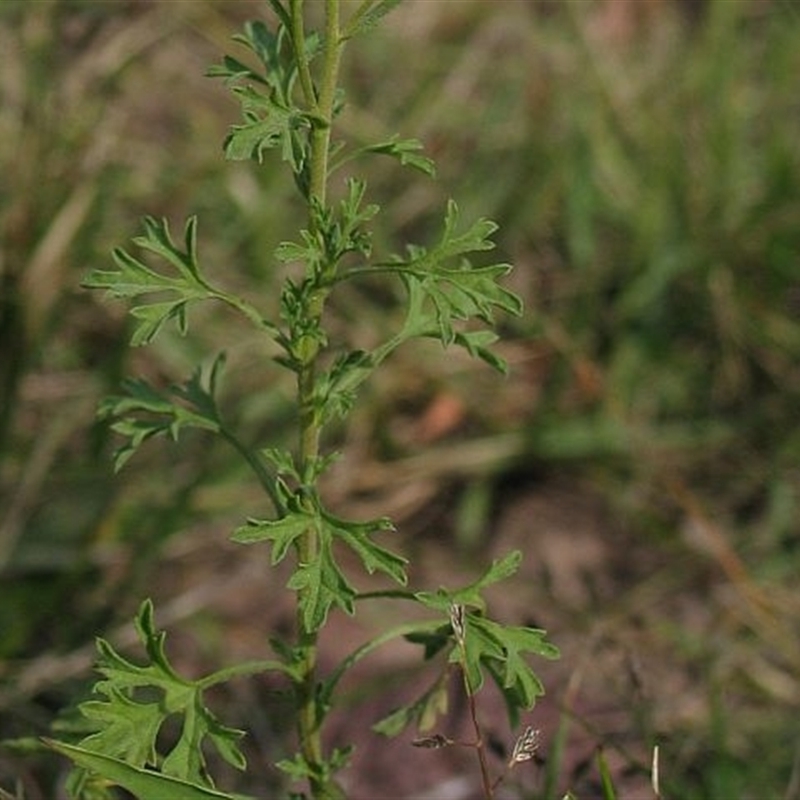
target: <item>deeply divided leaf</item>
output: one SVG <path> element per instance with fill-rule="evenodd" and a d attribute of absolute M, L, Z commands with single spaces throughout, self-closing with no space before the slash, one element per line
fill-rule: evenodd
<path fill-rule="evenodd" d="M 484 682 L 484 669 L 496 681 L 504 697 L 512 725 L 516 724 L 520 709 L 529 709 L 544 691 L 539 678 L 523 656 L 528 654 L 551 659 L 559 657 L 558 649 L 546 640 L 546 633 L 541 630 L 522 626 L 502 625 L 485 616 L 486 602 L 482 595 L 484 589 L 513 575 L 519 567 L 521 555 L 517 550 L 496 561 L 472 584 L 453 591 L 441 589 L 435 592 L 419 592 L 415 596 L 423 605 L 440 613 L 449 620 L 452 635 L 449 654 L 449 662 L 461 664 L 471 693 L 479 692 Z M 432 645 L 425 639 L 419 642 L 428 648 Z M 459 610 L 457 630 L 454 610 Z M 437 648 L 442 642 L 435 641 Z"/>
<path fill-rule="evenodd" d="M 115 467 L 118 471 L 144 442 L 153 437 L 167 435 L 176 441 L 183 428 L 195 428 L 215 432 L 221 431 L 222 425 L 214 396 L 224 362 L 224 355 L 220 354 L 208 369 L 197 368 L 185 384 L 171 387 L 167 392 L 158 391 L 144 379 L 128 379 L 123 383 L 124 395 L 106 398 L 100 405 L 99 415 L 104 418 L 115 419 L 112 429 L 128 440 L 115 452 Z"/>
<path fill-rule="evenodd" d="M 439 243 L 430 249 L 414 245 L 408 246 L 406 255 L 364 270 L 354 269 L 348 277 L 364 272 L 381 271 L 399 276 L 405 284 L 408 296 L 405 325 L 397 340 L 402 341 L 419 336 L 436 336 L 446 345 L 457 343 L 502 371 L 506 368 L 502 359 L 492 355 L 487 348 L 495 334 L 491 331 L 473 331 L 460 324 L 475 319 L 492 326 L 496 310 L 518 316 L 522 311 L 522 302 L 516 294 L 502 286 L 500 281 L 511 269 L 510 264 L 500 263 L 478 266 L 472 264 L 469 255 L 494 249 L 494 242 L 490 239 L 497 226 L 489 220 L 480 219 L 463 231 L 459 231 L 459 213 L 455 202 L 449 201 L 443 233 Z"/>
<path fill-rule="evenodd" d="M 113 296 L 119 298 L 140 298 L 140 302 L 131 308 L 131 314 L 137 321 L 130 342 L 135 346 L 148 344 L 155 338 L 165 323 L 171 320 L 175 322 L 180 333 L 185 335 L 187 328 L 187 308 L 190 303 L 215 297 L 215 293 L 200 275 L 196 252 L 196 217 L 190 217 L 185 226 L 183 247 L 176 245 L 172 238 L 167 221 L 146 217 L 144 221 L 145 234 L 132 240 L 140 249 L 151 252 L 172 267 L 167 273 L 154 269 L 122 248 L 117 248 L 111 253 L 118 270 L 93 270 L 83 283 L 84 287 L 105 289 Z M 154 294 L 161 299 L 143 299 Z"/>
<path fill-rule="evenodd" d="M 96 728 L 79 743 L 80 753 L 68 752 L 80 765 L 84 761 L 111 768 L 110 772 L 99 772 L 136 793 L 134 786 L 146 786 L 140 779 L 142 770 L 157 770 L 161 777 L 174 779 L 197 788 L 196 796 L 186 787 L 186 797 L 207 797 L 199 790 L 214 788 L 206 769 L 205 742 L 212 744 L 224 760 L 239 769 L 244 769 L 245 761 L 237 743 L 243 732 L 222 725 L 204 703 L 202 682 L 181 678 L 170 664 L 165 652 L 165 634 L 154 626 L 152 603 L 144 601 L 136 621 L 136 630 L 149 658 L 144 664 L 138 664 L 121 655 L 105 640 L 98 640 L 98 670 L 103 677 L 94 687 L 94 698 L 81 704 L 79 710 L 90 727 Z M 165 752 L 159 752 L 159 734 L 167 718 L 176 716 L 181 720 L 179 737 Z M 153 780 L 152 787 L 161 786 L 165 797 L 172 797 L 167 787 L 172 783 Z M 124 769 L 117 764 L 103 761 L 110 758 L 128 766 Z M 156 796 L 144 794 L 145 800 Z"/>
<path fill-rule="evenodd" d="M 370 30 L 376 26 L 384 16 L 397 6 L 403 0 L 362 0 L 361 4 L 353 16 L 345 32 L 347 38 L 361 34 Z"/>
<path fill-rule="evenodd" d="M 315 631 L 324 625 L 330 609 L 335 606 L 349 614 L 354 612 L 355 590 L 338 564 L 334 554 L 335 542 L 348 546 L 359 557 L 367 573 L 382 572 L 401 585 L 406 584 L 405 559 L 372 541 L 373 534 L 394 529 L 390 521 L 384 518 L 363 522 L 352 522 L 337 517 L 318 507 L 314 508 L 290 498 L 290 510 L 283 516 L 274 520 L 250 520 L 234 532 L 232 539 L 239 543 L 248 544 L 264 541 L 272 542 L 272 564 L 284 560 L 291 546 L 298 545 L 302 536 L 313 536 L 317 546 L 315 557 L 306 563 L 299 563 L 286 586 L 297 591 L 303 622 L 309 631 Z"/>
<path fill-rule="evenodd" d="M 324 533 L 319 537 L 317 554 L 313 560 L 299 565 L 286 586 L 298 592 L 298 601 L 304 628 L 308 631 L 316 631 L 325 625 L 330 609 L 335 606 L 352 616 L 354 612 L 355 591 L 337 564 L 332 551 L 331 536 Z"/>
<path fill-rule="evenodd" d="M 389 156 L 395 158 L 404 166 L 410 166 L 432 177 L 435 175 L 435 165 L 432 159 L 422 154 L 423 144 L 415 139 L 401 139 L 397 134 L 390 139 L 386 141 L 366 146 L 365 151 Z"/>
<path fill-rule="evenodd" d="M 261 164 L 265 149 L 280 148 L 283 159 L 289 162 L 295 172 L 299 171 L 303 163 L 303 147 L 296 134 L 302 129 L 309 127 L 307 117 L 299 111 L 281 104 L 273 94 L 266 96 L 249 87 L 237 87 L 236 91 L 243 108 L 244 123 L 240 125 L 233 126 L 225 142 L 225 155 L 232 160 L 254 159 Z"/>
<path fill-rule="evenodd" d="M 410 725 L 415 725 L 418 730 L 422 732 L 431 730 L 437 722 L 438 718 L 447 712 L 449 703 L 449 688 L 446 679 L 447 673 L 443 672 L 438 680 L 418 698 L 410 703 L 396 709 L 390 714 L 373 725 L 372 729 L 376 732 L 389 737 L 396 736 Z"/>
<path fill-rule="evenodd" d="M 124 788 L 139 800 L 239 800 L 253 800 L 253 798 L 239 794 L 229 794 L 195 783 L 136 766 L 127 761 L 100 753 L 88 748 L 45 739 L 46 744 L 54 750 L 69 758 L 80 768 L 99 775 L 112 784 Z"/>

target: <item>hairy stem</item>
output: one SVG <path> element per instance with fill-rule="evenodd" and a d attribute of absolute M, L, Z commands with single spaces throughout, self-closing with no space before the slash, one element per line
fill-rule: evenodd
<path fill-rule="evenodd" d="M 326 201 L 330 136 L 342 43 L 339 28 L 339 0 L 326 0 L 325 10 L 326 18 L 322 70 L 318 91 L 312 86 L 304 58 L 299 55 L 304 37 L 301 0 L 292 3 L 293 37 L 300 67 L 301 82 L 307 103 L 313 106 L 315 122 L 311 135 L 309 209 L 311 231 L 317 226 L 313 206 L 324 208 Z M 317 691 L 317 632 L 307 630 L 301 611 L 303 597 L 298 598 L 298 641 L 302 662 L 301 677 L 296 686 L 298 705 L 298 731 L 300 748 L 306 763 L 313 769 L 309 787 L 315 799 L 333 796 L 333 790 L 320 777 L 323 758 L 320 727 L 321 721 L 316 699 Z M 311 475 L 312 466 L 318 456 L 321 427 L 315 404 L 314 392 L 320 338 L 310 337 L 302 349 L 302 361 L 297 374 L 297 387 L 299 410 L 299 460 L 302 476 Z M 327 290 L 317 286 L 310 296 L 306 310 L 310 331 L 320 330 Z M 300 564 L 312 563 L 318 556 L 319 542 L 314 528 L 310 528 L 298 539 L 297 556 Z M 317 276 L 307 275 L 312 282 Z"/>

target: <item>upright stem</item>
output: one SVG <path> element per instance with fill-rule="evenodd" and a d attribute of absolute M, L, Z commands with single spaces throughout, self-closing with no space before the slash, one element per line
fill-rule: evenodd
<path fill-rule="evenodd" d="M 323 208 L 326 202 L 330 138 L 342 43 L 340 33 L 339 0 L 326 0 L 325 9 L 326 17 L 321 80 L 317 90 L 312 83 L 304 53 L 303 0 L 292 0 L 293 35 L 302 88 L 307 104 L 313 109 L 315 122 L 311 133 L 310 170 L 310 200 Z M 298 640 L 302 661 L 301 679 L 296 686 L 298 697 L 298 724 L 299 746 L 307 764 L 313 768 L 322 766 L 323 760 L 319 713 L 316 702 L 317 674 L 317 632 L 307 630 L 298 605 Z M 302 363 L 297 374 L 297 386 L 299 409 L 299 462 L 302 475 L 307 476 L 319 453 L 320 425 L 314 399 L 319 343 L 312 337 L 303 353 Z M 315 285 L 306 310 L 311 331 L 320 329 L 327 288 Z M 310 528 L 298 539 L 297 556 L 300 564 L 308 564 L 318 557 L 319 543 L 315 529 Z M 322 778 L 312 777 L 309 788 L 315 798 L 332 797 L 333 791 Z M 316 226 L 316 218 L 311 208 L 309 226 L 313 233 Z"/>

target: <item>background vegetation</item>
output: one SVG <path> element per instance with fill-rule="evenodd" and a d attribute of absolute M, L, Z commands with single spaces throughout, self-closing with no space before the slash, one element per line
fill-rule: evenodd
<path fill-rule="evenodd" d="M 800 358 L 800 14 L 791 2 L 407 0 L 374 38 L 348 53 L 346 134 L 370 140 L 398 131 L 421 138 L 438 165 L 442 184 L 413 182 L 388 163 L 374 167 L 369 182 L 393 223 L 382 235 L 402 240 L 428 228 L 427 210 L 457 196 L 465 220 L 485 215 L 500 221 L 500 255 L 517 265 L 512 281 L 528 305 L 522 321 L 508 320 L 504 354 L 514 369 L 508 381 L 440 349 L 403 355 L 373 385 L 352 426 L 340 433 L 345 457 L 331 488 L 343 508 L 391 514 L 432 575 L 468 570 L 509 540 L 526 550 L 527 571 L 507 602 L 509 613 L 546 626 L 565 655 L 545 673 L 549 695 L 534 714 L 546 758 L 517 789 L 520 797 L 597 796 L 590 753 L 601 744 L 621 786 L 639 787 L 652 743 L 660 743 L 662 788 L 667 798 L 800 798 L 800 753 L 795 734 L 800 692 L 799 614 Z M 200 436 L 187 441 L 193 457 L 153 445 L 113 477 L 110 433 L 93 418 L 99 398 L 114 391 L 123 372 L 165 381 L 184 375 L 203 341 L 167 337 L 146 355 L 126 352 L 125 311 L 77 288 L 89 268 L 108 263 L 110 249 L 137 234 L 143 213 L 179 221 L 196 212 L 211 277 L 247 293 L 270 295 L 273 253 L 298 211 L 279 171 L 223 162 L 219 148 L 236 110 L 220 85 L 202 76 L 243 21 L 264 11 L 254 2 L 13 2 L 0 8 L 0 565 L 0 738 L 44 734 L 58 711 L 87 689 L 94 634 L 126 642 L 128 621 L 145 593 L 159 598 L 161 626 L 173 628 L 177 662 L 221 664 L 234 653 L 263 655 L 265 624 L 282 620 L 260 565 L 225 540 L 258 495 L 224 453 Z M 208 308 L 193 329 L 227 350 L 237 392 L 249 398 L 243 429 L 278 440 L 290 410 L 287 388 L 262 368 L 231 319 Z M 278 749 L 280 696 L 269 686 L 250 685 L 219 698 L 227 722 L 252 730 L 254 757 L 267 761 Z M 449 779 L 453 764 L 419 769 L 439 757 L 380 741 L 373 776 L 362 761 L 362 796 L 373 796 L 402 756 L 403 772 L 390 778 L 399 798 Z M 58 797 L 61 766 L 51 757 L 26 757 L 21 744 L 0 749 L 0 787 L 35 799 Z M 395 298 L 377 284 L 338 301 L 334 321 L 370 343 L 395 312 Z M 397 653 L 398 692 L 410 677 Z M 366 679 L 352 701 L 370 703 Z"/>

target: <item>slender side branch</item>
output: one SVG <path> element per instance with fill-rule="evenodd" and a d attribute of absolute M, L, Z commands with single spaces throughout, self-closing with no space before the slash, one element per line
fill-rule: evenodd
<path fill-rule="evenodd" d="M 310 108 L 315 109 L 317 101 L 305 49 L 304 0 L 291 0 L 291 20 L 292 24 L 291 37 L 300 82 L 306 102 Z"/>
<path fill-rule="evenodd" d="M 467 655 L 465 637 L 466 632 L 465 623 L 465 607 L 460 604 L 452 604 L 450 611 L 451 626 L 460 653 L 463 682 L 468 701 L 471 720 L 475 735 L 474 747 L 478 757 L 485 800 L 493 800 L 494 795 L 493 786 L 488 767 L 482 731 L 477 714 L 477 707 L 474 688 L 470 680 L 467 670 Z"/>
<path fill-rule="evenodd" d="M 283 503 L 275 489 L 274 480 L 256 454 L 244 444 L 229 430 L 224 426 L 220 426 L 220 433 L 231 446 L 242 456 L 258 479 L 260 485 L 269 496 L 276 512 L 280 515 L 284 510 Z"/>
<path fill-rule="evenodd" d="M 311 173 L 310 194 L 321 206 L 325 205 L 326 199 L 331 128 L 338 78 L 341 50 L 343 45 L 340 32 L 340 0 L 326 0 L 326 19 L 323 55 L 323 69 L 317 104 L 318 120 L 312 132 L 311 155 Z"/>
<path fill-rule="evenodd" d="M 494 794 L 494 786 L 490 776 L 486 755 L 482 731 L 477 714 L 477 706 L 475 694 L 470 685 L 466 671 L 462 669 L 465 687 L 468 697 L 468 702 L 471 720 L 475 734 L 476 739 L 473 745 L 477 752 L 484 795 L 487 800 L 493 800 Z"/>

